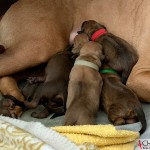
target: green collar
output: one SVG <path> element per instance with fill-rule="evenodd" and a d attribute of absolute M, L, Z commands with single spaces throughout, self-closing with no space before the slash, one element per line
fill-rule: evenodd
<path fill-rule="evenodd" d="M 104 69 L 100 70 L 100 73 L 105 74 L 110 73 L 114 74 L 118 74 L 117 71 L 116 71 L 112 69 Z"/>

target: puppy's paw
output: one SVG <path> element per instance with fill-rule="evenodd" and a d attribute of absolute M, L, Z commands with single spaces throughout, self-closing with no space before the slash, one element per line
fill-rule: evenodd
<path fill-rule="evenodd" d="M 41 119 L 46 118 L 51 114 L 49 110 L 46 108 L 45 109 L 38 113 L 36 112 L 32 112 L 31 115 L 32 117 Z"/>
<path fill-rule="evenodd" d="M 130 124 L 134 123 L 138 121 L 136 113 L 130 108 L 125 108 L 122 106 L 115 104 L 117 105 L 113 105 L 109 108 L 108 113 L 108 117 L 111 122 L 115 125 L 119 125 Z"/>
<path fill-rule="evenodd" d="M 33 118 L 39 118 L 39 113 L 35 112 L 32 112 L 31 115 Z"/>
<path fill-rule="evenodd" d="M 42 119 L 47 117 L 47 115 L 44 115 L 40 113 L 34 112 L 32 112 L 31 115 L 34 119 L 35 118 Z"/>
<path fill-rule="evenodd" d="M 25 102 L 24 100 L 24 105 L 28 108 L 36 108 L 38 105 L 38 103 L 34 101 L 29 102 L 26 100 Z"/>

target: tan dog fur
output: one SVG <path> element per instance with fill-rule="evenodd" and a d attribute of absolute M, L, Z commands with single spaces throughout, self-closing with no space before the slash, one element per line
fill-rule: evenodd
<path fill-rule="evenodd" d="M 85 43 L 89 42 L 89 36 L 88 38 L 87 34 L 83 33 L 78 35 L 74 38 L 74 42 L 72 52 L 75 54 L 79 54 L 80 53 L 80 49 L 82 48 Z"/>
<path fill-rule="evenodd" d="M 18 100 L 22 102 L 24 101 L 24 97 L 21 93 L 20 89 L 18 87 L 15 79 L 11 77 L 7 76 L 2 78 L 1 77 L 0 84 L 0 92 L 4 95 L 12 95 L 13 96 Z"/>
<path fill-rule="evenodd" d="M 150 46 L 149 42 L 150 38 L 150 32 L 149 28 L 150 24 L 150 0 L 125 0 L 127 1 L 117 0 L 112 1 L 110 0 L 77 0 L 55 0 L 57 1 L 49 0 L 19 0 L 9 9 L 3 17 L 0 23 L 0 45 L 4 45 L 6 49 L 5 53 L 0 55 L 0 76 L 6 76 L 16 72 L 23 69 L 31 67 L 46 61 L 55 53 L 61 50 L 68 45 L 70 33 L 77 31 L 83 21 L 91 19 L 101 23 L 107 26 L 109 31 L 114 34 L 124 39 L 136 48 L 139 54 L 139 60 L 133 69 L 130 75 L 128 80 L 127 85 L 131 87 L 143 101 L 150 102 L 150 71 L 150 57 L 149 52 Z"/>
<path fill-rule="evenodd" d="M 70 74 L 70 78 L 68 88 L 68 93 L 67 102 L 66 106 L 67 110 L 65 114 L 64 125 L 78 125 L 91 124 L 95 124 L 95 120 L 96 114 L 99 108 L 99 99 L 101 91 L 102 85 L 102 79 L 98 71 L 90 67 L 89 67 L 82 65 L 75 65 L 72 69 Z M 102 46 L 99 44 L 95 42 L 89 41 L 81 48 L 79 57 L 76 58 L 76 60 L 85 60 L 89 62 L 91 62 L 95 64 L 99 67 L 101 67 L 102 51 Z"/>

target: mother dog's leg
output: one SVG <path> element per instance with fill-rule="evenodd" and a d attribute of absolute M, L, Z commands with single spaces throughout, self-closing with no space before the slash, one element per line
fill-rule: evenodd
<path fill-rule="evenodd" d="M 14 97 L 18 100 L 22 102 L 24 101 L 24 96 L 22 95 L 20 90 L 17 85 L 16 80 L 11 77 L 7 76 L 6 77 L 2 77 L 0 80 L 0 92 L 4 95 L 10 95 Z"/>
<path fill-rule="evenodd" d="M 128 86 L 137 94 L 141 101 L 148 102 L 150 102 L 150 32 L 149 28 L 150 24 L 150 15 L 146 15 L 145 13 L 145 16 L 147 16 L 147 21 L 145 17 L 145 20 L 141 20 L 141 28 L 143 29 L 137 30 L 136 38 L 137 40 L 136 44 L 137 43 L 136 47 L 138 51 L 139 55 L 139 59 L 136 65 L 134 66 L 130 75 L 127 82 L 127 86 Z M 144 19 L 144 17 L 142 18 Z"/>
<path fill-rule="evenodd" d="M 137 94 L 141 101 L 148 102 L 150 102 L 150 58 L 149 53 L 150 51 L 146 51 L 148 52 L 146 53 L 144 58 L 139 59 L 138 63 L 136 64 L 131 73 L 129 77 L 127 82 L 127 86 L 128 86 Z"/>
<path fill-rule="evenodd" d="M 66 43 L 60 43 L 58 40 L 57 44 L 58 44 L 57 46 L 54 42 L 50 48 L 48 47 L 47 49 L 44 45 L 40 48 L 37 44 L 36 46 L 36 42 L 31 42 L 33 43 L 27 42 L 22 43 L 24 44 L 19 45 L 16 47 L 10 49 L 6 49 L 6 51 L 2 54 L 0 56 L 0 76 L 3 76 L 15 73 L 31 67 L 35 66 L 44 62 L 47 62 L 50 57 L 54 54 L 61 50 L 62 48 L 63 50 L 66 45 Z"/>

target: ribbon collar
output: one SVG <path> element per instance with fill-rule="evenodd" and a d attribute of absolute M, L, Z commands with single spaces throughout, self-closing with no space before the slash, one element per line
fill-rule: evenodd
<path fill-rule="evenodd" d="M 105 74 L 110 73 L 114 74 L 118 74 L 117 71 L 116 71 L 112 69 L 104 69 L 100 70 L 100 73 Z"/>
<path fill-rule="evenodd" d="M 97 71 L 99 71 L 99 67 L 95 64 L 91 62 L 84 60 L 76 60 L 74 64 L 75 65 L 81 65 L 89 67 L 95 69 Z"/>
<path fill-rule="evenodd" d="M 91 40 L 94 41 L 101 36 L 107 33 L 107 30 L 103 28 L 98 30 L 91 36 Z"/>

